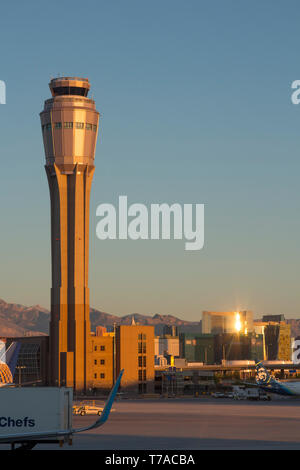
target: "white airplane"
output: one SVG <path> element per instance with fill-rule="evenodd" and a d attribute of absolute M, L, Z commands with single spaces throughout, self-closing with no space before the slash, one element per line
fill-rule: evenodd
<path fill-rule="evenodd" d="M 267 392 L 287 396 L 300 396 L 300 381 L 293 381 L 281 382 L 272 377 L 264 366 L 262 362 L 256 363 L 256 385 L 261 389 Z"/>

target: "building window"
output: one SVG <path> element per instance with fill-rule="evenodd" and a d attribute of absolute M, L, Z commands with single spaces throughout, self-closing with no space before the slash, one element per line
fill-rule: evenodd
<path fill-rule="evenodd" d="M 103 373 L 101 373 L 100 376 L 101 379 L 104 379 L 105 378 L 105 374 Z"/>
<path fill-rule="evenodd" d="M 86 123 L 86 130 L 92 130 L 92 124 L 90 123 Z"/>
<path fill-rule="evenodd" d="M 105 346 L 103 345 L 101 345 L 100 348 L 101 351 L 105 351 Z"/>
<path fill-rule="evenodd" d="M 96 366 L 97 364 L 97 360 L 95 358 L 94 363 Z"/>
<path fill-rule="evenodd" d="M 146 365 L 146 356 L 138 356 L 138 367 L 144 367 L 145 369 Z"/>
<path fill-rule="evenodd" d="M 73 129 L 73 122 L 64 122 L 64 128 L 67 129 Z"/>
<path fill-rule="evenodd" d="M 143 380 L 143 376 L 142 372 L 144 371 L 140 370 L 138 372 L 138 380 L 141 382 Z"/>
<path fill-rule="evenodd" d="M 55 122 L 55 129 L 61 129 L 62 127 L 62 123 L 60 122 Z"/>
<path fill-rule="evenodd" d="M 17 381 L 21 384 L 25 382 L 42 380 L 41 371 L 41 357 L 40 344 L 36 343 L 21 343 L 20 351 L 18 357 L 17 361 L 17 365 L 18 371 L 17 370 L 18 377 Z"/>
<path fill-rule="evenodd" d="M 146 381 L 146 370 L 141 371 L 143 372 L 143 381 Z"/>
<path fill-rule="evenodd" d="M 96 132 L 97 130 L 97 125 L 93 125 L 93 131 Z"/>
<path fill-rule="evenodd" d="M 94 351 L 97 351 L 97 346 L 95 346 L 94 349 Z"/>
<path fill-rule="evenodd" d="M 95 372 L 94 377 L 96 380 L 97 378 L 97 374 Z"/>
<path fill-rule="evenodd" d="M 103 359 L 101 359 L 100 362 L 101 365 L 104 365 L 105 364 L 105 360 Z"/>
<path fill-rule="evenodd" d="M 82 122 L 76 122 L 76 128 L 79 129 L 84 129 L 84 123 Z"/>

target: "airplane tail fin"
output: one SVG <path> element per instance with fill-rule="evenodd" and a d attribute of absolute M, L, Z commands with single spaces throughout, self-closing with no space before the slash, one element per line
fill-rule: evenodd
<path fill-rule="evenodd" d="M 99 419 L 91 425 L 87 427 L 81 428 L 73 429 L 73 433 L 81 432 L 84 431 L 89 430 L 100 427 L 102 425 L 106 422 L 109 416 L 114 400 L 119 388 L 122 376 L 124 372 L 124 369 L 122 369 L 117 379 L 115 384 L 110 393 L 107 399 L 106 403 Z"/>
<path fill-rule="evenodd" d="M 15 369 L 16 367 L 21 344 L 20 342 L 13 342 L 9 347 L 6 352 L 6 362 L 11 372 L 12 376 L 14 376 Z"/>
<path fill-rule="evenodd" d="M 262 362 L 261 361 L 256 364 L 256 383 L 259 385 L 266 385 L 270 383 L 274 380 L 271 376 L 267 370 L 264 366 Z"/>

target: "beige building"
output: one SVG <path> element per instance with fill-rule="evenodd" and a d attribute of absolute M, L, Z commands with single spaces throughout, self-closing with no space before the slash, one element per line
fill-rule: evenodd
<path fill-rule="evenodd" d="M 245 334 L 253 331 L 253 311 L 236 311 L 224 312 L 206 311 L 202 311 L 202 334 L 211 334 L 234 333 L 239 332 Z"/>
<path fill-rule="evenodd" d="M 101 336 L 92 336 L 90 343 L 89 366 L 90 370 L 89 377 L 90 375 L 90 380 L 89 387 L 104 390 L 108 390 L 112 388 L 114 380 L 114 336 L 106 333 Z"/>
<path fill-rule="evenodd" d="M 154 326 L 130 325 L 122 325 L 116 327 L 116 373 L 119 374 L 120 370 L 124 369 L 124 373 L 121 385 L 123 390 L 136 393 L 152 393 L 154 389 Z"/>
<path fill-rule="evenodd" d="M 169 336 L 165 336 L 159 337 L 155 337 L 154 342 L 154 350 L 155 356 L 163 356 L 167 355 L 174 356 L 174 357 L 179 356 L 179 337 L 175 337 Z"/>

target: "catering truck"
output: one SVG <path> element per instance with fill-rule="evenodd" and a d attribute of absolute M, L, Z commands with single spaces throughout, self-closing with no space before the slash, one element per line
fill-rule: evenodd
<path fill-rule="evenodd" d="M 233 386 L 233 398 L 237 400 L 270 400 L 270 396 L 256 388 L 251 388 L 243 386 Z"/>
<path fill-rule="evenodd" d="M 123 372 L 122 370 L 110 394 L 99 418 L 90 426 L 78 428 L 73 428 L 72 422 L 73 392 L 72 388 L 60 387 L 21 387 L 9 386 L 0 388 L 0 444 L 11 444 L 13 450 L 18 443 L 22 449 L 32 449 L 37 443 L 59 443 L 61 446 L 65 441 L 72 445 L 72 438 L 74 434 L 96 428 L 104 424 L 108 418 L 116 394 L 118 390 Z"/>

